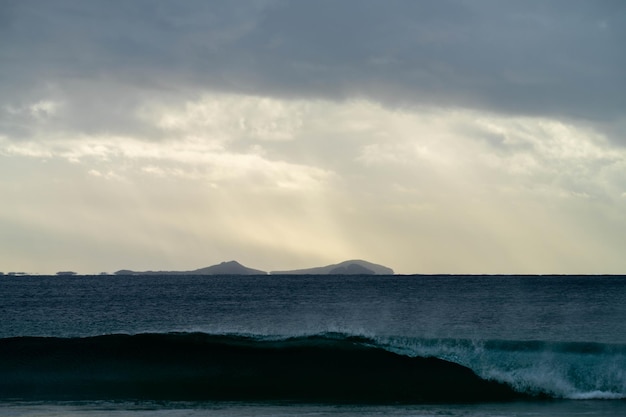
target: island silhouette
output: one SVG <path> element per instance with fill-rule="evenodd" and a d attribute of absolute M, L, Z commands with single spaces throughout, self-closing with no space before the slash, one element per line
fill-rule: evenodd
<path fill-rule="evenodd" d="M 339 263 L 325 266 L 293 270 L 278 270 L 269 272 L 247 267 L 236 261 L 227 261 L 214 265 L 193 270 L 183 271 L 136 271 L 124 269 L 115 272 L 114 275 L 269 275 L 378 275 L 394 275 L 394 270 L 388 267 L 362 260 L 349 260 Z"/>

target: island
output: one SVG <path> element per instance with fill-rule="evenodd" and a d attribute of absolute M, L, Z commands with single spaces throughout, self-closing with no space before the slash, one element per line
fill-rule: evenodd
<path fill-rule="evenodd" d="M 236 261 L 232 260 L 211 266 L 192 270 L 182 271 L 136 271 L 124 269 L 115 272 L 114 275 L 224 275 L 327 275 L 394 275 L 393 269 L 387 267 L 362 260 L 350 260 L 335 264 L 319 267 L 305 269 L 291 270 L 279 270 L 268 272 L 247 267 Z"/>
<path fill-rule="evenodd" d="M 281 271 L 273 271 L 269 274 L 276 275 L 393 275 L 394 273 L 393 269 L 387 267 L 362 260 L 349 260 L 336 264 L 327 265 L 327 266 L 304 269 Z"/>
<path fill-rule="evenodd" d="M 115 272 L 115 275 L 267 275 L 267 272 L 246 267 L 238 262 L 233 260 L 234 261 L 221 262 L 220 264 L 188 271 L 143 271 L 121 270 Z"/>

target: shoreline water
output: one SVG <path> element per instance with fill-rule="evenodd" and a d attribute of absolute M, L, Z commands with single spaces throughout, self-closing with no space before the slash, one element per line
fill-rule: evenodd
<path fill-rule="evenodd" d="M 560 417 L 590 416 L 595 417 L 623 417 L 624 405 L 602 400 L 585 401 L 561 400 L 535 403 L 522 402 L 518 403 L 446 404 L 405 405 L 373 405 L 299 404 L 281 402 L 271 403 L 211 402 L 159 402 L 145 401 L 57 402 L 49 402 L 41 403 L 0 401 L 0 416 L 13 417 L 17 416 L 28 417 L 102 417 L 115 416 L 160 417 L 164 415 L 175 417 L 252 417 L 273 416 L 280 417 L 307 416 L 370 417 L 385 416 L 408 417 L 434 417 L 443 415 L 453 417 L 500 417 L 504 416 L 527 417 L 541 416 Z"/>
<path fill-rule="evenodd" d="M 168 355 L 176 351 L 187 370 L 212 369 L 201 353 L 214 348 L 216 341 L 228 339 L 230 353 L 234 345 L 246 345 L 245 357 L 270 353 L 278 358 L 269 368 L 258 369 L 260 375 L 271 375 L 287 345 L 301 349 L 333 348 L 322 357 L 343 363 L 338 352 L 358 345 L 410 359 L 433 357 L 470 370 L 483 380 L 504 382 L 520 393 L 540 394 L 530 400 L 505 402 L 454 400 L 454 396 L 411 404 L 376 405 L 353 401 L 350 405 L 335 401 L 331 405 L 308 401 L 259 403 L 250 397 L 236 403 L 203 397 L 201 401 L 176 401 L 170 396 L 125 398 L 121 396 L 93 398 L 80 402 L 75 388 L 68 389 L 70 402 L 32 397 L 30 401 L 16 401 L 6 394 L 0 402 L 0 415 L 40 416 L 61 415 L 71 416 L 116 414 L 156 415 L 161 413 L 188 415 L 364 415 L 433 416 L 442 413 L 455 416 L 547 415 L 574 415 L 621 416 L 626 413 L 626 344 L 625 303 L 626 277 L 511 277 L 504 279 L 477 276 L 397 277 L 210 277 L 162 277 L 29 277 L 4 277 L 0 282 L 0 303 L 5 319 L 0 324 L 0 346 L 10 338 L 18 338 L 21 343 L 33 342 L 39 361 L 21 358 L 35 374 L 50 365 L 54 372 L 84 365 L 99 370 L 112 369 L 131 371 L 149 381 L 155 374 L 146 358 L 165 358 L 165 377 L 177 363 Z M 45 361 L 45 353 L 52 353 L 51 341 L 75 346 Z M 306 357 L 288 362 L 290 371 L 307 362 Z M 372 371 L 366 376 L 354 375 L 358 381 L 383 375 Z M 127 346 L 115 345 L 122 339 L 133 341 Z M 397 381 L 393 389 L 402 390 L 403 384 Z M 83 343 L 101 343 L 86 349 Z M 363 360 L 374 368 L 375 360 Z"/>

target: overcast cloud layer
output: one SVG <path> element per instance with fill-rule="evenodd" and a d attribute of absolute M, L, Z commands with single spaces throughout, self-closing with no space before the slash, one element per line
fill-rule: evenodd
<path fill-rule="evenodd" d="M 0 266 L 0 270 L 49 273 L 70 268 L 86 274 L 119 269 L 192 269 L 231 259 L 265 270 L 301 268 L 357 257 L 388 265 L 400 273 L 622 273 L 626 272 L 626 55 L 626 3 L 619 1 L 445 1 L 158 1 L 0 0 Z"/>

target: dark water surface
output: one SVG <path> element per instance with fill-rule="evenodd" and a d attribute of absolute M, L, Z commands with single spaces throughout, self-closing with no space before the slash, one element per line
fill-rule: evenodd
<path fill-rule="evenodd" d="M 179 413 L 186 415 L 438 415 L 626 415 L 626 277 L 616 276 L 375 276 L 160 276 L 10 277 L 0 277 L 0 415 L 87 415 Z"/>

